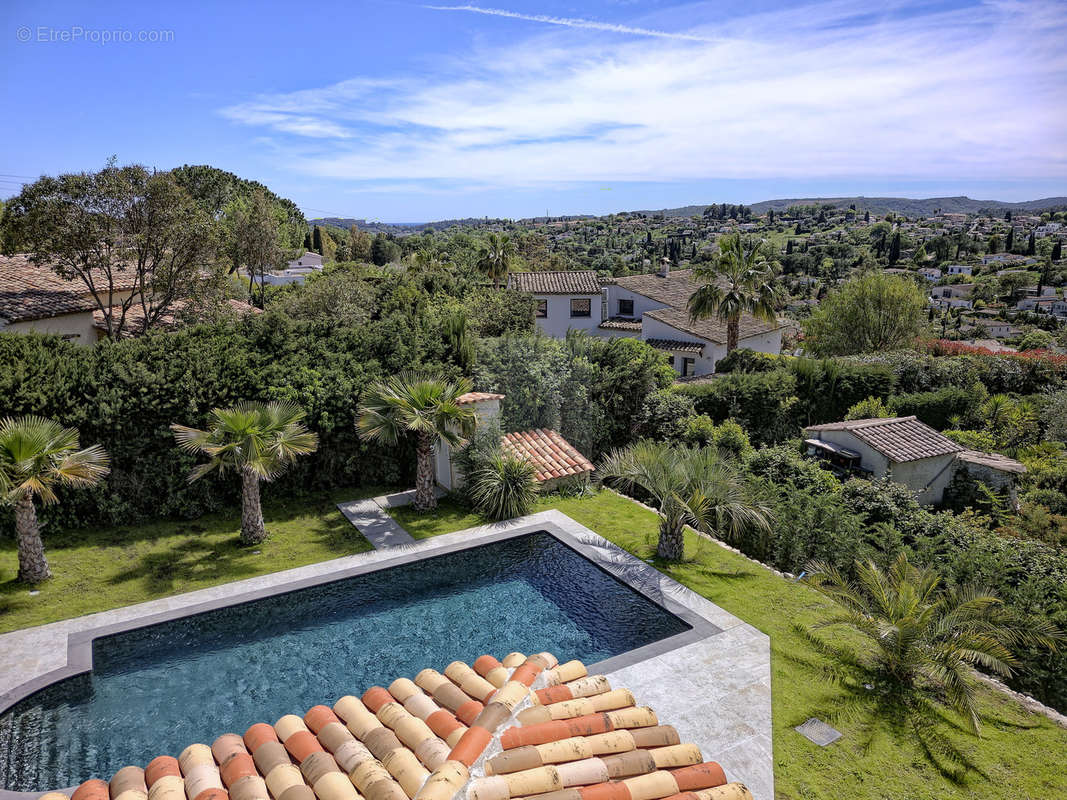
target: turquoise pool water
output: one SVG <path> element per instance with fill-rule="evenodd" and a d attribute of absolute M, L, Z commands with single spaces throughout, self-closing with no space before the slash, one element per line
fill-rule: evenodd
<path fill-rule="evenodd" d="M 689 625 L 637 593 L 547 533 L 537 533 L 96 640 L 93 672 L 53 684 L 0 715 L 0 787 L 29 792 L 70 786 L 90 777 L 109 778 L 117 769 L 167 753 L 176 755 L 190 742 L 209 742 L 225 731 L 243 732 L 251 723 L 274 720 L 365 689 L 431 667 L 441 670 L 453 660 L 473 661 L 478 655 L 549 651 L 563 660 L 578 658 L 589 664 L 688 630 Z"/>

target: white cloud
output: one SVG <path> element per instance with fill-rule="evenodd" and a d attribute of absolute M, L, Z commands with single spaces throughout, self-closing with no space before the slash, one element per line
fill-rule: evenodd
<path fill-rule="evenodd" d="M 290 165 L 315 176 L 374 181 L 447 180 L 502 185 L 576 181 L 891 175 L 901 178 L 980 178 L 1067 177 L 1067 53 L 1062 46 L 1067 30 L 1067 5 L 1053 2 L 993 2 L 931 13 L 903 2 L 889 9 L 838 1 L 744 17 L 721 29 L 705 26 L 692 31 L 708 41 L 604 36 L 601 31 L 555 30 L 528 42 L 480 50 L 416 76 L 390 81 L 348 80 L 320 88 L 261 97 L 222 110 L 236 122 L 287 135 Z"/>

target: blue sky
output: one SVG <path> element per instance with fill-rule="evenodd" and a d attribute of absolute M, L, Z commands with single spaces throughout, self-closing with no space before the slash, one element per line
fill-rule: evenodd
<path fill-rule="evenodd" d="M 20 181 L 45 173 L 100 168 L 109 156 L 162 168 L 188 163 L 208 163 L 263 182 L 314 216 L 337 215 L 406 222 L 459 217 L 582 213 L 814 195 L 956 195 L 1021 201 L 1067 192 L 1067 2 L 866 2 L 678 2 L 647 0 L 431 2 L 259 3 L 6 2 L 0 8 L 1 99 L 8 113 L 0 132 L 0 197 L 16 192 Z"/>

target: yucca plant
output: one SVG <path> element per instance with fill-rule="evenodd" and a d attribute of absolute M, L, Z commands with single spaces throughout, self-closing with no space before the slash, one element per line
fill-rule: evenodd
<path fill-rule="evenodd" d="M 682 558 L 684 549 L 684 527 L 689 525 L 698 530 L 731 539 L 749 528 L 767 529 L 770 518 L 770 508 L 750 496 L 736 469 L 714 447 L 690 448 L 675 446 L 664 442 L 642 441 L 627 448 L 611 452 L 602 462 L 597 471 L 598 481 L 619 484 L 624 489 L 639 487 L 650 495 L 659 512 L 660 526 L 657 554 L 663 559 L 677 560 Z"/>
<path fill-rule="evenodd" d="M 46 557 L 36 514 L 35 498 L 46 506 L 59 501 L 54 489 L 57 485 L 90 486 L 97 484 L 108 472 L 108 456 L 99 444 L 80 450 L 78 430 L 65 427 L 52 420 L 35 416 L 16 417 L 0 421 L 0 496 L 14 506 L 20 581 L 33 584 L 50 578 L 52 574 Z"/>
<path fill-rule="evenodd" d="M 467 493 L 476 511 L 491 520 L 503 520 L 526 515 L 536 501 L 539 491 L 539 485 L 535 477 L 535 467 L 527 461 L 508 453 L 496 453 L 465 477 Z"/>
<path fill-rule="evenodd" d="M 208 455 L 209 460 L 193 469 L 189 475 L 189 482 L 194 481 L 216 470 L 221 474 L 234 470 L 240 474 L 242 483 L 242 516 L 241 541 L 247 545 L 260 543 L 267 538 L 261 505 L 260 482 L 272 480 L 280 475 L 296 457 L 314 452 L 318 446 L 317 436 L 303 425 L 304 411 L 294 404 L 281 402 L 264 403 L 244 402 L 229 408 L 215 408 L 210 413 L 210 426 L 205 430 L 174 424 L 170 426 L 181 449 L 189 452 Z"/>
<path fill-rule="evenodd" d="M 472 405 L 459 403 L 458 399 L 472 389 L 471 380 L 464 378 L 452 383 L 442 378 L 406 372 L 377 383 L 368 389 L 360 409 L 357 426 L 363 437 L 394 446 L 404 434 L 413 434 L 416 438 L 417 465 L 414 507 L 421 511 L 433 509 L 436 505 L 433 455 L 436 444 L 442 439 L 455 446 L 474 431 L 476 417 Z"/>
<path fill-rule="evenodd" d="M 913 566 L 902 553 L 885 572 L 871 561 L 855 564 L 855 580 L 850 580 L 833 567 L 820 562 L 810 563 L 808 582 L 836 604 L 838 610 L 811 630 L 843 626 L 859 636 L 854 646 L 837 637 L 830 643 L 808 631 L 808 639 L 830 664 L 825 676 L 845 687 L 853 697 L 839 708 L 855 710 L 865 706 L 913 733 L 939 769 L 946 770 L 944 759 L 960 764 L 962 755 L 937 729 L 941 706 L 957 712 L 973 735 L 981 733 L 977 701 L 976 668 L 1007 677 L 1019 663 L 1012 651 L 1025 646 L 1055 647 L 1062 635 L 1050 623 L 1019 624 L 991 591 L 973 587 L 943 587 L 940 577 L 932 569 Z"/>

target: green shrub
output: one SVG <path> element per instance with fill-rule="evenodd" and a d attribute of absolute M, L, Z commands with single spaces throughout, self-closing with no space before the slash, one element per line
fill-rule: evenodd
<path fill-rule="evenodd" d="M 870 397 L 850 407 L 844 418 L 846 420 L 852 420 L 889 417 L 893 415 L 889 409 L 880 398 L 874 397 Z"/>
<path fill-rule="evenodd" d="M 888 405 L 894 414 L 900 416 L 913 415 L 926 424 L 938 430 L 948 428 L 955 417 L 965 421 L 973 419 L 979 406 L 984 399 L 979 393 L 971 389 L 950 386 L 934 391 L 890 396 Z"/>
<path fill-rule="evenodd" d="M 796 380 L 789 372 L 778 370 L 764 373 L 731 373 L 707 383 L 676 385 L 672 391 L 692 399 L 698 413 L 705 414 L 718 424 L 731 417 L 742 425 L 757 443 L 768 443 L 777 441 L 796 434 Z"/>
<path fill-rule="evenodd" d="M 752 448 L 749 439 L 744 429 L 734 420 L 728 419 L 718 426 L 713 435 L 713 442 L 720 452 L 725 454 L 734 459 L 739 459 Z"/>
<path fill-rule="evenodd" d="M 503 520 L 526 515 L 538 496 L 538 484 L 535 478 L 535 468 L 529 461 L 510 454 L 498 453 L 466 476 L 467 493 L 475 510 L 490 520 Z"/>
<path fill-rule="evenodd" d="M 778 369 L 781 365 L 779 357 L 771 354 L 762 353 L 746 348 L 737 348 L 715 363 L 715 373 L 748 372 L 766 372 Z"/>

